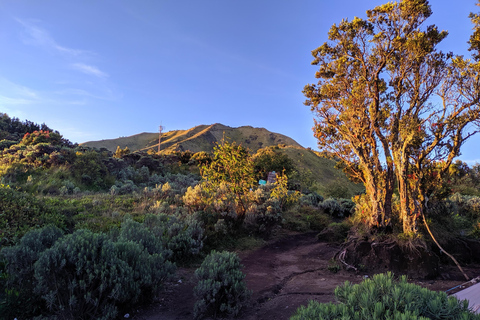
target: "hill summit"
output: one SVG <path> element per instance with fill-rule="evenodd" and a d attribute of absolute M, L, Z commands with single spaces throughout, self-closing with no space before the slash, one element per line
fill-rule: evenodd
<path fill-rule="evenodd" d="M 259 149 L 270 146 L 282 145 L 301 147 L 296 141 L 282 134 L 270 132 L 264 128 L 256 128 L 249 126 L 244 126 L 236 128 L 217 123 L 210 125 L 201 125 L 185 130 L 175 130 L 162 133 L 161 140 L 161 153 L 171 153 L 177 151 L 190 151 L 195 153 L 202 151 L 212 151 L 215 144 L 224 138 L 235 142 L 255 152 Z M 145 151 L 158 148 L 159 133 L 142 133 L 121 138 L 86 142 L 81 144 L 89 147 L 100 148 L 105 148 L 114 153 L 118 146 L 123 149 L 127 147 L 132 151 Z"/>

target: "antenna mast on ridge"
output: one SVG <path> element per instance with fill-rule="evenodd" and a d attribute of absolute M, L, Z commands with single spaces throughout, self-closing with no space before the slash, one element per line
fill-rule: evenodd
<path fill-rule="evenodd" d="M 158 149 L 158 153 L 160 153 L 161 147 L 161 140 L 162 130 L 166 129 L 165 128 L 164 126 L 160 125 L 159 128 L 159 138 Z"/>

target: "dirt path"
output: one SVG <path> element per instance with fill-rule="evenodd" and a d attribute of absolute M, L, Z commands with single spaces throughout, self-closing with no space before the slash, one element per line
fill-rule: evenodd
<path fill-rule="evenodd" d="M 317 241 L 314 233 L 292 235 L 256 250 L 240 254 L 246 275 L 247 287 L 252 290 L 251 307 L 244 311 L 239 318 L 249 320 L 277 320 L 288 319 L 300 305 L 305 305 L 312 299 L 322 302 L 334 301 L 334 289 L 346 281 L 357 283 L 370 274 L 341 271 L 334 273 L 328 270 L 329 261 L 338 250 L 338 246 Z M 194 269 L 179 269 L 176 280 L 167 284 L 159 299 L 146 309 L 136 311 L 132 319 L 145 320 L 155 320 L 192 319 L 192 312 L 194 303 L 193 288 L 196 284 L 193 274 Z M 441 281 L 426 281 L 417 283 L 433 290 L 446 290 L 462 283 L 462 280 L 443 280 Z"/>

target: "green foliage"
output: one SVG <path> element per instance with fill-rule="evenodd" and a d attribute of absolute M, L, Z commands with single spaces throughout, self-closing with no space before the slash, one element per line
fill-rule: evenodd
<path fill-rule="evenodd" d="M 312 52 L 314 59 L 312 64 L 319 66 L 315 76 L 319 83 L 306 85 L 303 92 L 307 99 L 305 103 L 315 114 L 315 133 L 320 149 L 336 157 L 345 171 L 356 181 L 364 182 L 370 209 L 370 218 L 365 220 L 369 227 L 385 229 L 398 222 L 404 233 L 417 232 L 418 218 L 422 216 L 426 197 L 438 193 L 448 194 L 439 183 L 451 165 L 453 159 L 459 155 L 461 146 L 471 135 L 480 132 L 478 95 L 480 91 L 478 76 L 480 55 L 474 54 L 472 59 L 441 52 L 438 47 L 448 33 L 425 23 L 432 13 L 428 0 L 409 1 L 404 0 L 379 6 L 367 11 L 366 18 L 345 19 L 331 27 L 328 33 L 328 40 Z M 475 28 L 472 44 L 473 51 L 478 50 L 479 15 L 471 15 Z M 393 218 L 392 198 L 397 189 L 400 198 L 398 214 L 400 219 Z M 439 98 L 441 103 L 430 103 Z"/>
<path fill-rule="evenodd" d="M 232 144 L 222 139 L 222 142 L 214 147 L 214 155 L 211 163 L 202 167 L 201 171 L 204 187 L 207 191 L 214 192 L 222 183 L 231 195 L 235 195 L 236 207 L 236 212 L 240 217 L 244 217 L 247 207 L 246 198 L 249 192 L 255 185 L 253 166 L 253 162 L 248 150 L 234 142 Z"/>
<path fill-rule="evenodd" d="M 215 317 L 229 315 L 237 316 L 246 304 L 249 298 L 251 293 L 246 287 L 244 280 L 245 276 L 241 271 L 240 260 L 236 254 L 224 251 L 220 252 L 212 251 L 205 259 L 201 266 L 194 272 L 199 281 L 197 285 L 194 289 L 194 293 L 197 300 L 194 309 L 194 317 L 199 318 L 210 315 Z"/>
<path fill-rule="evenodd" d="M 9 247 L 4 247 L 0 252 L 0 260 L 5 261 L 4 271 L 6 276 L 5 285 L 5 292 L 0 292 L 0 313 L 10 320 L 16 317 L 29 317 L 39 313 L 45 309 L 45 305 L 39 296 L 34 291 L 36 284 L 34 276 L 34 264 L 45 250 L 51 247 L 64 234 L 61 230 L 53 226 L 47 226 L 40 229 L 33 230 L 26 233 L 21 239 L 17 245 Z"/>
<path fill-rule="evenodd" d="M 266 147 L 257 151 L 257 153 L 253 155 L 253 159 L 255 174 L 257 180 L 262 179 L 266 180 L 269 172 L 275 171 L 276 172 L 283 172 L 288 176 L 295 171 L 295 166 L 292 160 L 286 154 L 279 152 L 275 150 L 279 148 L 271 147 Z"/>
<path fill-rule="evenodd" d="M 204 232 L 198 221 L 192 216 L 182 219 L 179 216 L 162 214 L 156 215 L 146 215 L 143 223 L 137 222 L 128 217 L 122 224 L 119 235 L 119 239 L 137 242 L 147 249 L 150 254 L 160 253 L 167 259 L 177 262 L 187 262 L 196 255 L 198 255 L 203 246 L 203 236 Z"/>
<path fill-rule="evenodd" d="M 88 151 L 84 152 L 77 152 L 75 161 L 72 166 L 73 173 L 78 182 L 87 186 L 95 190 L 102 190 L 108 188 L 113 184 L 114 180 L 110 175 L 106 166 L 103 162 L 104 156 L 100 153 L 93 151 Z"/>
<path fill-rule="evenodd" d="M 352 224 L 347 220 L 340 222 L 335 222 L 331 223 L 321 232 L 316 237 L 320 240 L 332 242 L 344 242 L 348 235 L 348 233 L 352 227 Z"/>
<path fill-rule="evenodd" d="M 119 148 L 121 147 L 119 146 L 118 145 L 116 151 L 113 156 L 115 158 L 121 159 L 126 155 L 130 154 L 130 150 L 127 145 L 124 149 Z"/>
<path fill-rule="evenodd" d="M 334 290 L 338 304 L 328 303 L 320 303 L 312 300 L 307 307 L 303 306 L 298 309 L 295 315 L 289 319 L 293 320 L 314 319 L 337 320 L 341 319 L 364 320 L 381 320 L 386 319 L 395 320 L 406 319 L 411 320 L 416 319 L 420 320 L 462 319 L 480 319 L 480 316 L 468 310 L 468 301 L 459 301 L 454 297 L 449 297 L 443 292 L 431 291 L 414 284 L 408 283 L 406 277 L 402 276 L 397 282 L 391 273 L 375 275 L 372 279 L 366 279 L 362 283 L 353 285 L 348 282 Z"/>
<path fill-rule="evenodd" d="M 317 207 L 312 206 L 308 205 L 301 205 L 299 206 L 295 206 L 283 213 L 283 217 L 282 226 L 287 229 L 295 231 L 303 231 L 303 232 L 311 230 L 320 231 L 327 227 L 331 222 L 331 217 L 326 214 L 322 210 Z"/>
<path fill-rule="evenodd" d="M 316 207 L 323 201 L 324 201 L 324 197 L 315 192 L 311 192 L 307 194 L 302 194 L 299 200 L 299 203 L 302 205 L 307 205 L 311 206 Z"/>
<path fill-rule="evenodd" d="M 324 212 L 334 217 L 345 217 L 350 216 L 353 211 L 355 207 L 354 202 L 348 199 L 338 199 L 328 198 L 318 205 L 319 207 L 324 210 Z"/>
<path fill-rule="evenodd" d="M 25 134 L 30 133 L 42 131 L 43 132 L 48 132 L 58 134 L 58 132 L 51 130 L 47 125 L 43 124 L 40 125 L 27 120 L 25 121 L 21 121 L 17 118 L 11 118 L 5 113 L 0 113 L 0 140 L 6 139 L 7 140 L 13 141 L 16 143 L 20 142 L 25 135 Z M 70 144 L 70 142 L 66 140 L 62 140 L 66 144 Z M 1 147 L 0 150 L 4 150 Z"/>
<path fill-rule="evenodd" d="M 341 266 L 338 262 L 338 261 L 332 258 L 332 259 L 329 260 L 328 263 L 327 269 L 333 273 L 336 273 L 341 270 Z"/>
<path fill-rule="evenodd" d="M 120 303 L 127 304 L 136 302 L 140 297 L 150 293 L 170 275 L 174 269 L 161 253 L 150 254 L 141 244 L 124 239 L 114 242 L 105 234 L 95 234 L 86 230 L 79 230 L 59 240 L 42 254 L 34 266 L 37 283 L 36 291 L 40 293 L 51 311 L 59 316 L 70 319 L 77 318 L 81 313 L 82 317 L 100 319 L 113 319 L 118 313 L 117 307 Z"/>
<path fill-rule="evenodd" d="M 145 219 L 144 224 L 153 231 L 162 236 L 162 240 L 167 248 L 172 251 L 172 261 L 179 262 L 186 262 L 194 256 L 199 254 L 203 246 L 204 231 L 199 222 L 194 216 L 188 216 L 183 219 L 174 215 L 148 215 Z"/>
<path fill-rule="evenodd" d="M 94 234 L 85 230 L 80 230 L 72 234 L 66 236 L 45 252 L 35 265 L 35 276 L 38 282 L 37 289 L 51 311 L 66 318 L 75 318 L 79 313 L 90 318 L 112 319 L 117 315 L 116 302 L 125 302 L 130 298 L 129 293 L 133 290 L 134 282 L 133 272 L 128 266 L 127 262 L 121 260 L 118 256 L 113 242 L 104 234 Z"/>
<path fill-rule="evenodd" d="M 35 131 L 31 133 L 26 132 L 22 139 L 21 144 L 26 145 L 34 145 L 38 144 L 43 143 L 54 145 L 58 145 L 62 144 L 62 136 L 57 132 L 51 132 L 47 130 L 38 130 L 40 131 Z"/>
<path fill-rule="evenodd" d="M 278 200 L 282 209 L 293 205 L 297 203 L 301 195 L 299 191 L 288 191 L 288 178 L 284 171 L 282 174 L 277 174 L 273 189 L 271 191 L 271 197 Z"/>
<path fill-rule="evenodd" d="M 48 206 L 42 201 L 31 195 L 13 189 L 8 186 L 0 185 L 0 245 L 9 245 L 14 243 L 25 234 L 29 230 L 51 224 L 61 228 L 65 228 L 65 217 L 52 208 Z"/>

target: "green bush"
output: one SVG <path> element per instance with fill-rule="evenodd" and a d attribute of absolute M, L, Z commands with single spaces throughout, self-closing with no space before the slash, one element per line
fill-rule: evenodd
<path fill-rule="evenodd" d="M 146 216 L 144 222 L 140 223 L 128 218 L 123 222 L 119 235 L 119 239 L 127 240 L 137 242 L 146 248 L 150 254 L 158 253 L 163 255 L 167 259 L 177 262 L 186 262 L 193 256 L 199 254 L 203 246 L 203 238 L 204 232 L 198 221 L 192 216 L 182 219 L 174 215 L 164 215 L 166 214 L 154 215 L 151 214 Z"/>
<path fill-rule="evenodd" d="M 12 245 L 26 233 L 30 230 L 52 224 L 61 228 L 65 228 L 65 217 L 52 208 L 44 204 L 44 202 L 29 194 L 15 190 L 7 186 L 0 184 L 0 245 Z"/>
<path fill-rule="evenodd" d="M 86 230 L 79 230 L 74 233 L 66 236 L 55 243 L 53 247 L 45 251 L 35 264 L 35 277 L 37 281 L 37 290 L 46 302 L 50 311 L 64 318 L 73 319 L 81 315 L 86 318 L 111 319 L 117 315 L 116 303 L 128 301 L 131 297 L 131 293 L 135 291 L 136 287 L 134 274 L 126 261 L 120 259 L 114 243 L 104 234 L 95 234 Z"/>
<path fill-rule="evenodd" d="M 332 242 L 344 242 L 347 237 L 352 225 L 347 219 L 339 223 L 335 222 L 329 224 L 328 227 L 321 231 L 317 236 L 317 239 Z"/>
<path fill-rule="evenodd" d="M 199 222 L 194 216 L 190 215 L 183 219 L 180 218 L 174 215 L 167 215 L 161 214 L 159 215 L 150 215 L 146 216 L 144 223 L 147 226 L 161 237 L 162 241 L 165 245 L 172 253 L 172 261 L 179 262 L 185 262 L 194 256 L 199 254 L 203 246 L 204 231 Z"/>
<path fill-rule="evenodd" d="M 238 258 L 237 254 L 224 251 L 220 252 L 212 251 L 205 259 L 201 266 L 196 270 L 195 274 L 199 281 L 197 285 L 194 289 L 194 294 L 197 299 L 194 308 L 194 314 L 195 318 L 200 318 L 208 315 L 219 316 L 230 315 L 237 316 L 246 303 L 249 298 L 251 293 L 246 287 L 244 280 L 245 276 L 241 271 L 240 259 Z"/>
<path fill-rule="evenodd" d="M 36 282 L 34 275 L 34 264 L 45 250 L 51 247 L 64 234 L 61 230 L 53 226 L 47 226 L 43 228 L 30 231 L 23 236 L 17 245 L 3 248 L 0 252 L 0 260 L 4 261 L 5 292 L 0 292 L 0 314 L 4 315 L 6 319 L 12 319 L 15 317 L 22 317 L 26 318 L 39 313 L 45 308 L 45 304 L 41 300 L 40 296 L 34 293 Z"/>
<path fill-rule="evenodd" d="M 300 201 L 300 205 L 308 205 L 316 207 L 317 206 L 325 199 L 322 196 L 315 192 L 312 192 L 308 194 L 302 194 L 302 195 L 299 200 Z"/>
<path fill-rule="evenodd" d="M 362 283 L 353 285 L 348 282 L 336 288 L 335 293 L 338 304 L 330 303 L 320 303 L 312 300 L 307 307 L 301 306 L 290 320 L 316 319 L 333 320 L 347 319 L 358 320 L 381 320 L 386 319 L 397 320 L 424 320 L 457 319 L 468 320 L 480 319 L 480 315 L 476 315 L 468 310 L 468 301 L 459 301 L 454 297 L 449 297 L 443 292 L 431 291 L 414 284 L 408 283 L 405 276 L 401 277 L 399 281 L 395 281 L 391 273 L 374 275 L 373 279 L 366 279 Z"/>

